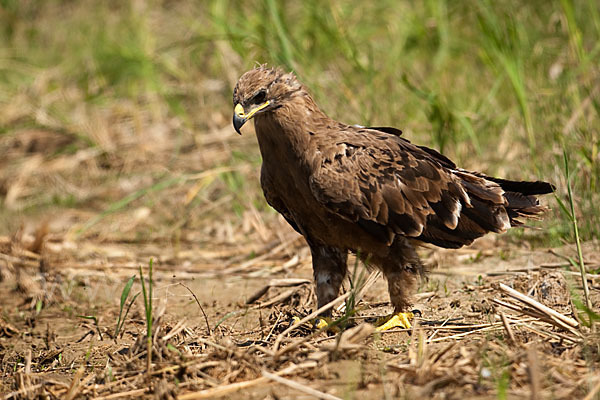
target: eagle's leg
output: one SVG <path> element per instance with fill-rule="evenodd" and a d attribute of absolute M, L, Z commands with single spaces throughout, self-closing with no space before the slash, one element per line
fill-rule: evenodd
<path fill-rule="evenodd" d="M 384 273 L 388 282 L 388 288 L 391 302 L 394 307 L 394 314 L 384 319 L 376 329 L 379 331 L 386 330 L 396 327 L 407 329 L 411 328 L 410 320 L 414 317 L 413 313 L 406 311 L 410 305 L 409 296 L 414 286 L 415 280 L 415 273 L 409 270 L 405 270 L 390 272 L 386 272 L 384 268 Z"/>
<path fill-rule="evenodd" d="M 390 300 L 394 308 L 394 314 L 384 320 L 377 328 L 378 331 L 387 330 L 396 327 L 407 329 L 411 327 L 410 321 L 414 316 L 412 312 L 407 311 L 411 305 L 410 296 L 413 293 L 417 275 L 423 272 L 423 267 L 416 252 L 410 243 L 405 238 L 397 238 L 391 248 L 390 254 L 385 258 L 381 264 L 383 272 L 387 280 Z"/>
<path fill-rule="evenodd" d="M 347 272 L 347 251 L 334 247 L 321 245 L 309 242 L 312 258 L 314 278 L 316 287 L 317 307 L 320 308 L 333 300 L 338 296 L 340 288 Z M 331 309 L 324 311 L 321 315 L 322 319 L 316 320 L 316 327 L 321 328 L 326 326 L 331 315 Z"/>

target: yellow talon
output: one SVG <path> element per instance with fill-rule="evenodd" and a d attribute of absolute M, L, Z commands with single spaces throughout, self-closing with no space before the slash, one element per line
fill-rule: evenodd
<path fill-rule="evenodd" d="M 315 330 L 325 329 L 328 331 L 339 332 L 339 328 L 332 324 L 331 318 L 327 317 L 318 317 L 312 320 L 312 328 Z M 292 316 L 291 323 L 290 321 L 290 326 L 297 325 L 301 320 L 301 318 L 297 316 Z"/>
<path fill-rule="evenodd" d="M 380 331 L 388 330 L 395 327 L 398 327 L 406 329 L 410 329 L 411 327 L 410 319 L 414 319 L 414 314 L 411 312 L 404 313 L 398 313 L 392 316 L 384 323 L 380 325 L 375 330 Z"/>
<path fill-rule="evenodd" d="M 327 318 L 320 318 L 322 317 L 318 318 L 315 321 L 314 327 L 317 329 L 321 329 L 326 328 L 328 327 L 331 321 Z"/>
<path fill-rule="evenodd" d="M 313 322 L 313 329 L 320 330 L 324 329 L 325 330 L 331 333 L 335 333 L 340 332 L 340 328 L 336 325 L 334 325 L 332 319 L 329 317 L 317 317 Z"/>

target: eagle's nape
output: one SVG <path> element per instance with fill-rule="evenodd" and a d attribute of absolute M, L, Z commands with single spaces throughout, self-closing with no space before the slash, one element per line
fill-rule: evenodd
<path fill-rule="evenodd" d="M 253 119 L 262 158 L 261 183 L 267 202 L 280 213 L 307 241 L 311 249 L 318 307 L 326 304 L 337 297 L 342 282 L 347 273 L 347 255 L 350 250 L 382 271 L 388 282 L 388 291 L 396 314 L 403 313 L 410 305 L 410 296 L 417 276 L 424 271 L 415 249 L 415 244 L 427 243 L 446 248 L 460 248 L 489 232 L 501 233 L 530 219 L 539 219 L 546 208 L 540 205 L 537 196 L 552 192 L 555 187 L 545 182 L 514 181 L 492 177 L 459 168 L 449 159 L 435 150 L 408 142 L 399 129 L 384 127 L 368 128 L 348 125 L 332 120 L 323 113 L 293 74 L 262 66 L 243 74 L 234 91 L 234 124 L 237 131 L 248 119 Z M 399 315 L 400 325 L 409 325 L 406 315 Z"/>

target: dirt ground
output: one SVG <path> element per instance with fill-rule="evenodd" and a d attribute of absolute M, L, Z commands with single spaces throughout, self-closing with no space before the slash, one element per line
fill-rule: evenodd
<path fill-rule="evenodd" d="M 134 243 L 95 238 L 76 241 L 68 235 L 49 234 L 44 223 L 29 231 L 25 227 L 11 236 L 0 237 L 0 338 L 1 370 L 0 391 L 8 398 L 248 398 L 256 399 L 323 398 L 375 399 L 386 398 L 592 398 L 599 388 L 597 335 L 575 320 L 576 327 L 560 327 L 545 315 L 525 315 L 523 311 L 532 310 L 501 289 L 503 283 L 570 318 L 578 318 L 569 299 L 579 292 L 580 282 L 563 255 L 573 255 L 573 247 L 531 250 L 504 237 L 485 237 L 472 247 L 456 251 L 422 249 L 423 260 L 434 269 L 428 279 L 421 282 L 413 307 L 419 311 L 412 330 L 396 330 L 373 334 L 374 318 L 390 313 L 384 279 L 376 278 L 361 298 L 360 283 L 368 273 L 361 265 L 354 269 L 353 287 L 346 281 L 345 288 L 356 294 L 356 309 L 344 319 L 344 332 L 318 331 L 308 322 L 286 333 L 296 315 L 301 318 L 314 311 L 314 295 L 311 280 L 310 255 L 302 239 L 276 217 L 277 236 L 246 248 L 238 246 L 207 247 L 182 238 L 177 244 L 156 242 Z M 147 372 L 146 329 L 142 295 L 133 303 L 118 337 L 114 337 L 122 289 L 130 276 L 138 274 L 141 265 L 147 278 L 149 258 L 153 258 L 153 290 L 154 318 L 151 373 Z M 597 242 L 585 244 L 586 264 L 595 269 L 600 265 Z M 593 300 L 600 300 L 599 275 L 589 274 Z M 138 279 L 132 287 L 130 299 L 142 289 Z M 513 310 L 494 301 L 513 305 Z"/>

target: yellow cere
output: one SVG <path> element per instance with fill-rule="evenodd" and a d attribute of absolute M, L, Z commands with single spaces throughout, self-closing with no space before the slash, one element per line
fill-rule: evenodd
<path fill-rule="evenodd" d="M 235 114 L 240 117 L 244 117 L 244 110 L 241 104 L 237 104 L 234 109 Z"/>

